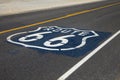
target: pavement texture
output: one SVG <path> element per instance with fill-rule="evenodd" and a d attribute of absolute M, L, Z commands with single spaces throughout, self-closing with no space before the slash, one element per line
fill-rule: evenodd
<path fill-rule="evenodd" d="M 10 29 L 17 28 L 23 26 L 40 22 L 51 19 L 56 18 L 69 14 L 81 11 L 93 9 L 102 6 L 115 3 L 120 3 L 120 0 L 107 0 L 105 1 L 104 1 L 73 6 L 54 9 L 45 10 L 28 13 L 8 16 L 1 16 L 0 19 L 0 32 L 2 32 L 8 30 L 8 31 L 1 34 L 0 35 L 0 80 L 58 80 L 58 78 L 62 75 L 69 69 L 73 66 L 88 54 L 89 54 L 89 52 L 84 55 L 77 58 L 75 58 L 67 56 L 50 53 L 43 54 L 43 52 L 40 52 L 36 50 L 30 48 L 26 48 L 22 46 L 15 45 L 7 42 L 6 38 L 10 35 L 11 35 L 18 32 L 28 31 L 36 29 L 41 26 L 63 26 L 68 28 L 89 29 L 97 31 L 110 32 L 113 34 L 120 30 L 120 5 L 116 5 L 109 7 L 97 10 L 96 10 L 82 14 L 62 19 L 44 23 L 39 24 L 35 26 L 30 26 L 32 27 L 22 29 L 9 31 Z M 65 80 L 120 80 L 120 35 L 116 37 L 99 51 L 90 59 Z"/>
<path fill-rule="evenodd" d="M 1 13 L 0 11 L 0 16 L 7 15 L 16 14 L 30 12 L 42 10 L 54 8 L 60 7 L 71 6 L 69 5 L 83 4 L 87 3 L 96 2 L 103 1 L 101 0 L 0 0 L 0 9 Z"/>

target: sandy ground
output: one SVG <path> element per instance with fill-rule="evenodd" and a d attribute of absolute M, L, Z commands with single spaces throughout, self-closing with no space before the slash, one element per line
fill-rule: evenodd
<path fill-rule="evenodd" d="M 101 0 L 0 0 L 0 16 L 14 14 L 22 13 L 26 12 L 30 12 L 34 10 L 40 10 L 53 8 L 58 7 L 71 6 L 69 5 L 83 4 L 92 2 L 103 1 Z"/>

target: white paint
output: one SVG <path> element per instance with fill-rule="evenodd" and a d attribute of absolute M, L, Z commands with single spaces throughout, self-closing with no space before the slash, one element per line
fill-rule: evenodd
<path fill-rule="evenodd" d="M 118 31 L 104 42 L 90 53 L 76 64 L 66 72 L 60 77 L 56 80 L 65 80 L 67 78 L 80 67 L 94 55 L 107 44 L 117 36 L 120 34 L 120 30 L 118 30 Z"/>
<path fill-rule="evenodd" d="M 47 50 L 54 51 L 60 51 L 58 50 L 65 51 L 73 50 L 79 48 L 80 48 L 86 45 L 87 39 L 97 37 L 99 36 L 95 31 L 91 30 L 79 30 L 81 32 L 77 34 L 76 35 L 74 34 L 69 33 L 69 30 L 68 33 L 70 34 L 68 35 L 64 34 L 64 36 L 62 36 L 51 38 L 43 43 L 44 46 L 38 45 L 40 46 L 36 45 L 30 45 L 25 42 L 31 42 L 39 40 L 45 37 L 43 36 L 46 34 L 50 34 L 55 33 L 56 31 L 54 32 L 54 30 L 56 30 L 62 32 L 59 34 L 63 33 L 62 31 L 64 31 L 65 34 L 67 31 L 68 30 L 70 29 L 74 31 L 76 30 L 78 31 L 78 29 L 72 28 L 61 28 L 57 26 L 53 26 L 52 28 L 44 27 L 42 27 L 32 31 L 21 32 L 13 34 L 8 37 L 7 36 L 7 41 L 15 44 L 22 45 L 22 46 L 34 48 Z M 74 38 L 79 36 L 79 37 L 81 36 L 82 38 L 81 40 L 81 37 L 79 41 L 81 42 L 79 44 L 75 46 L 71 46 L 64 48 L 59 49 L 56 47 L 63 46 L 69 42 L 69 39 L 67 38 L 72 38 L 76 39 Z M 16 41 L 12 40 L 12 38 L 21 34 L 31 33 L 32 32 L 36 32 L 40 30 L 40 29 L 44 29 L 44 31 L 36 33 L 30 34 L 29 34 L 18 39 L 18 41 Z M 55 44 L 51 44 L 54 43 L 56 41 L 62 41 L 60 42 Z M 87 35 L 91 33 L 92 33 L 92 35 Z M 81 33 L 83 34 L 80 35 L 80 34 Z M 48 29 L 47 31 L 45 30 Z M 59 29 L 61 30 L 58 30 Z"/>
<path fill-rule="evenodd" d="M 64 36 L 56 37 L 49 40 L 45 42 L 44 43 L 45 46 L 50 47 L 57 47 L 62 46 L 68 43 L 70 41 L 66 38 L 73 37 L 75 37 L 75 35 L 66 35 Z M 56 44 L 51 44 L 54 42 L 57 41 L 62 41 Z"/>
<path fill-rule="evenodd" d="M 43 34 L 48 34 L 53 32 L 48 31 L 50 32 L 43 32 L 31 34 L 25 36 L 20 38 L 19 39 L 20 42 L 31 42 L 36 41 L 43 38 Z M 26 39 L 31 37 L 35 37 L 31 39 Z"/>
<path fill-rule="evenodd" d="M 82 40 L 81 44 L 77 45 L 79 46 L 74 47 L 61 49 L 61 50 L 66 51 L 67 50 L 71 50 L 83 47 L 86 43 L 87 41 L 87 39 L 94 37 L 98 37 L 99 36 L 95 31 L 91 31 L 87 33 L 91 33 L 90 32 L 94 34 L 95 35 L 87 36 L 83 37 Z M 86 32 L 82 32 L 84 36 L 85 33 Z M 80 36 L 80 35 L 79 34 L 79 36 Z"/>

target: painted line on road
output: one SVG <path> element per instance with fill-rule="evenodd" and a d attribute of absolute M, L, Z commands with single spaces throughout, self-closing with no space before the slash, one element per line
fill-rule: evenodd
<path fill-rule="evenodd" d="M 120 30 L 118 31 L 105 41 L 99 46 L 91 52 L 85 57 L 76 64 L 66 72 L 60 77 L 56 80 L 65 80 L 67 78 L 79 68 L 86 62 L 94 55 L 107 44 L 120 34 Z"/>
<path fill-rule="evenodd" d="M 102 9 L 110 7 L 117 5 L 119 5 L 120 3 L 120 2 L 116 2 L 116 3 L 109 4 L 104 6 L 99 7 L 90 9 L 77 12 L 73 13 L 63 16 L 56 18 L 51 19 L 40 22 L 28 25 L 24 26 L 23 26 L 16 28 L 5 30 L 0 32 L 0 35 L 6 33 L 14 31 L 19 30 L 26 28 L 27 28 L 38 25 L 43 24 L 50 22 L 51 22 L 63 19 L 67 18 L 78 15 L 90 12 Z"/>

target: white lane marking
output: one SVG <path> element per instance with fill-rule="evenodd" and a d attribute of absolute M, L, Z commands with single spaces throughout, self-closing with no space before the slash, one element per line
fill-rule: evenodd
<path fill-rule="evenodd" d="M 112 40 L 118 35 L 120 34 L 120 30 L 118 30 L 118 31 L 105 41 L 99 46 L 91 52 L 85 57 L 76 64 L 66 72 L 60 77 L 56 80 L 65 80 L 67 78 L 80 67 L 88 60 L 94 55 L 107 44 Z"/>

